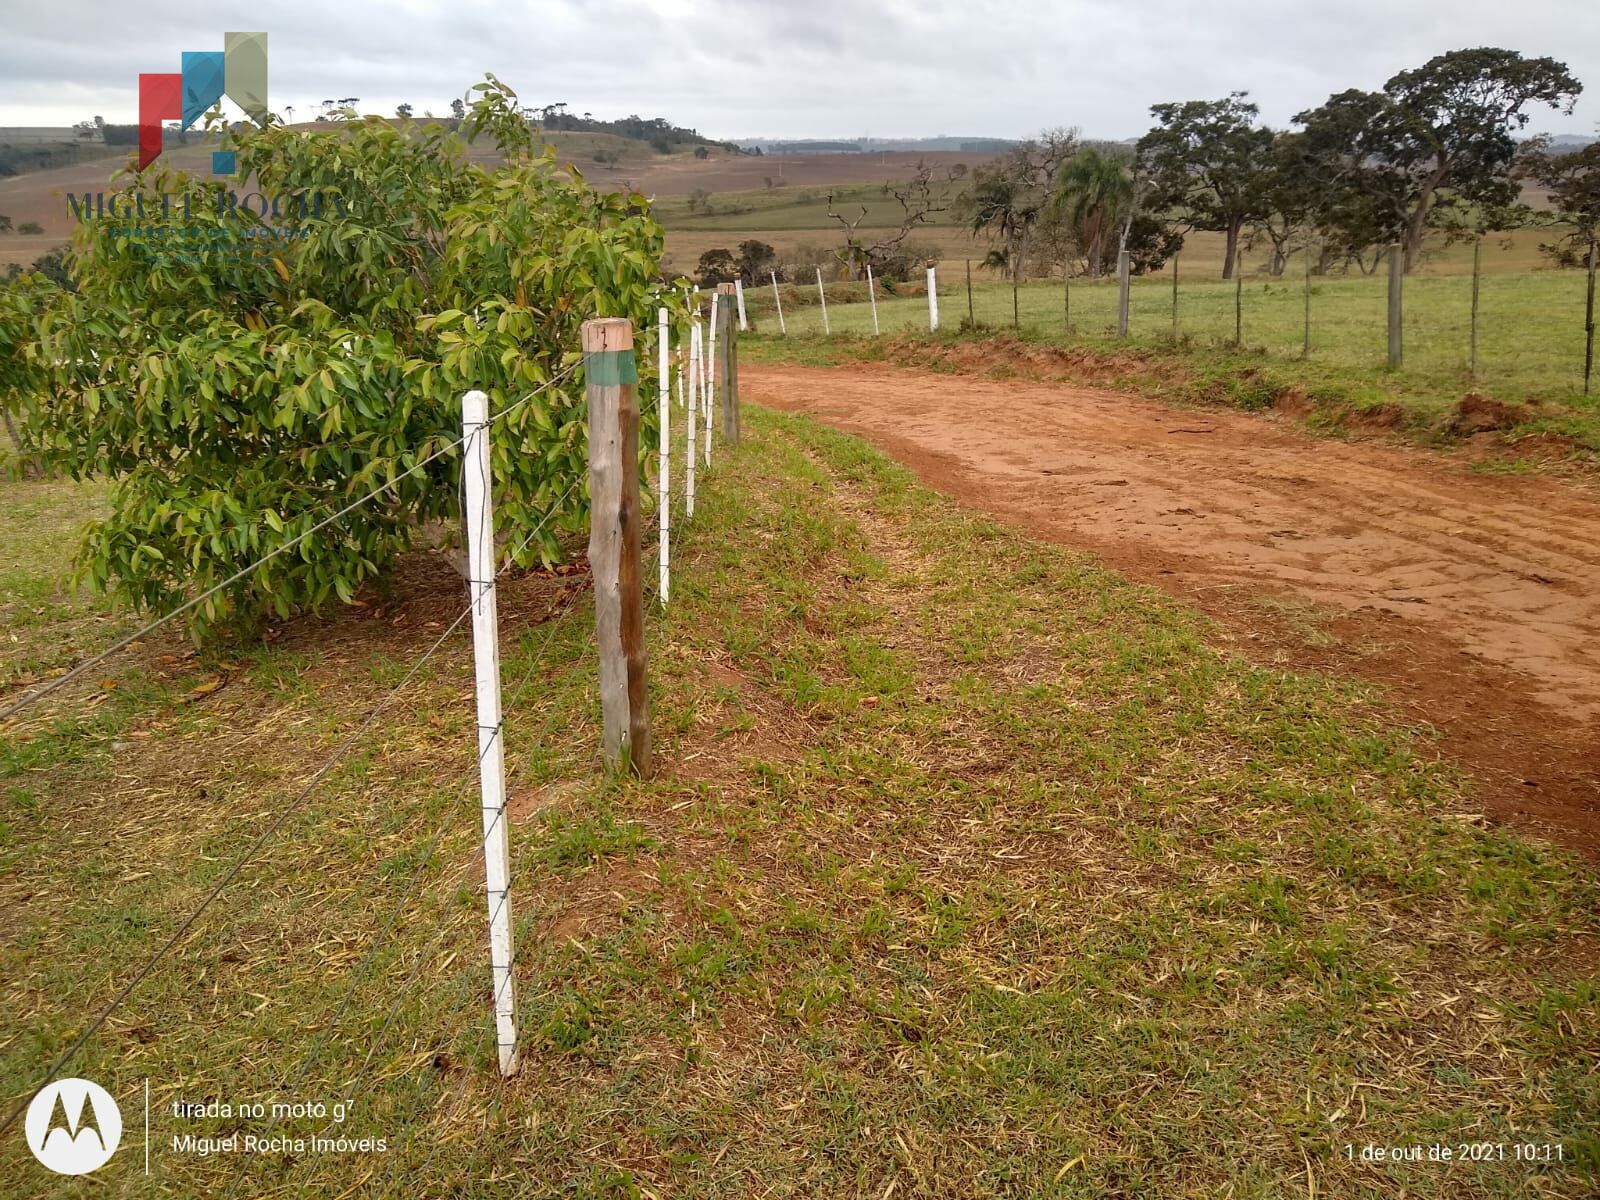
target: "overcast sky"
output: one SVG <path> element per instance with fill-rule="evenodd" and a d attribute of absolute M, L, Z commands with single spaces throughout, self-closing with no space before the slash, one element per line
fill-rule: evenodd
<path fill-rule="evenodd" d="M 486 70 L 501 76 L 529 105 L 560 101 L 598 116 L 661 115 L 715 137 L 1030 135 L 1047 126 L 1074 125 L 1093 137 L 1128 138 L 1147 129 L 1149 104 L 1249 90 L 1272 125 L 1346 87 L 1377 88 L 1390 76 L 1447 49 L 1489 44 L 1562 59 L 1592 88 L 1569 118 L 1538 109 L 1529 129 L 1592 135 L 1600 122 L 1600 4 L 1593 0 L 1318 0 L 1297 5 L 1246 0 L 1059 0 L 538 0 L 451 0 L 343 0 L 332 4 L 196 3 L 191 0 L 0 0 L 0 126 L 65 125 L 98 114 L 117 124 L 137 119 L 136 74 L 179 70 L 181 50 L 221 49 L 223 31 L 266 29 L 270 36 L 270 107 L 303 120 L 323 98 L 360 97 L 363 112 L 389 112 L 402 101 L 439 114 Z"/>

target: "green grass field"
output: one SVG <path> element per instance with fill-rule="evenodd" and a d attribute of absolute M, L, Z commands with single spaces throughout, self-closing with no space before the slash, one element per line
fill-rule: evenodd
<path fill-rule="evenodd" d="M 1061 281 L 1026 284 L 1020 291 L 1021 335 L 1032 343 L 1084 348 L 1127 358 L 1127 385 L 1161 394 L 1180 392 L 1205 397 L 1218 386 L 1245 406 L 1269 405 L 1275 388 L 1297 385 L 1330 407 L 1358 410 L 1394 403 L 1420 434 L 1438 435 L 1462 397 L 1473 391 L 1532 406 L 1519 429 L 1568 437 L 1579 452 L 1600 453 L 1600 396 L 1583 397 L 1585 277 L 1579 270 L 1486 274 L 1481 284 L 1478 373 L 1469 372 L 1471 277 L 1427 274 L 1405 280 L 1404 365 L 1394 372 L 1386 368 L 1386 284 L 1382 278 L 1314 279 L 1311 290 L 1311 353 L 1303 360 L 1304 282 L 1250 277 L 1242 291 L 1244 349 L 1234 349 L 1235 285 L 1180 279 L 1177 334 L 1174 338 L 1171 277 L 1137 280 L 1131 290 L 1129 342 L 1116 339 L 1116 282 L 1074 280 L 1071 287 L 1071 333 L 1065 327 L 1066 299 Z M 746 303 L 759 329 L 756 354 L 817 359 L 876 356 L 869 304 L 829 302 L 827 339 L 814 287 L 785 289 L 786 338 L 780 338 L 770 289 L 752 289 Z M 883 335 L 928 333 L 927 296 L 892 297 L 879 293 L 878 320 Z M 1011 286 L 980 281 L 973 286 L 972 311 L 991 336 L 1012 332 Z M 969 312 L 963 275 L 947 266 L 940 280 L 941 339 L 952 337 Z"/>
<path fill-rule="evenodd" d="M 508 750 L 524 1072 L 502 1088 L 493 1074 L 477 848 L 470 655 L 458 634 L 74 1064 L 124 1101 L 126 1149 L 88 1181 L 45 1178 L 15 1135 L 0 1144 L 0 1196 L 222 1196 L 240 1160 L 171 1152 L 173 1133 L 262 1132 L 261 1120 L 172 1117 L 173 1099 L 355 1101 L 338 1133 L 388 1138 L 383 1153 L 274 1155 L 251 1161 L 242 1195 L 1070 1197 L 1589 1197 L 1599 1182 L 1600 893 L 1592 865 L 1472 820 L 1467 785 L 1370 689 L 1239 660 L 1198 614 L 1062 549 L 1030 541 L 929 492 L 872 448 L 801 419 L 748 410 L 745 446 L 720 455 L 677 547 L 673 606 L 647 623 L 660 778 L 645 785 L 600 774 L 591 617 L 578 577 L 530 575 L 507 584 L 501 602 L 508 692 Z M 0 1075 L 9 1101 L 117 988 L 460 608 L 461 581 L 423 559 L 406 565 L 389 600 L 288 624 L 271 643 L 215 661 L 157 637 L 0 741 Z M 5 535 L 0 615 L 14 655 L 42 673 L 109 640 L 121 617 L 64 585 L 63 544 L 99 501 L 93 489 L 7 480 L 0 501 L 35 532 Z M 1491 1161 L 1365 1164 L 1363 1146 L 1506 1145 Z M 77 620 L 70 653 L 36 610 L 53 603 Z M 153 1099 L 151 1175 L 142 1174 L 142 1087 Z M 414 872 L 422 886 L 368 960 Z M 310 1135 L 328 1122 L 290 1119 L 278 1132 Z"/>

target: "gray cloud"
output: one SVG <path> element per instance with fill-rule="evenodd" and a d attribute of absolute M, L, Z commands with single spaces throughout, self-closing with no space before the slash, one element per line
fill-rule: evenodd
<path fill-rule="evenodd" d="M 985 0 L 544 0 L 538 4 L 360 0 L 325 6 L 222 3 L 196 9 L 189 0 L 158 0 L 133 6 L 101 0 L 51 6 L 31 2 L 9 15 L 0 54 L 0 125 L 67 124 L 97 113 L 116 123 L 135 120 L 137 73 L 176 70 L 182 49 L 220 48 L 223 30 L 267 28 L 271 36 L 271 100 L 304 116 L 323 99 L 359 95 L 365 111 L 390 111 L 401 101 L 439 114 L 486 70 L 503 77 L 531 104 L 561 100 L 602 116 L 661 115 L 716 136 L 901 136 L 953 133 L 1025 136 L 1047 126 L 1074 125 L 1093 135 L 1126 138 L 1147 128 L 1149 104 L 1248 89 L 1274 125 L 1346 86 L 1371 87 L 1449 47 L 1490 44 L 1561 58 L 1596 89 L 1569 118 L 1537 111 L 1533 128 L 1591 133 L 1600 119 L 1600 5 L 1584 0 L 1507 5 L 1503 0 L 1330 0 L 1296 9 L 1262 0 L 1063 0 L 1057 3 Z"/>

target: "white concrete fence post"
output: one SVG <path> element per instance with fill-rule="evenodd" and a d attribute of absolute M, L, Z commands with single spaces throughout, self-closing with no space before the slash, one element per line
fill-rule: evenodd
<path fill-rule="evenodd" d="M 820 266 L 816 271 L 817 283 L 821 308 L 821 312 L 825 335 L 830 334 L 825 294 Z"/>
<path fill-rule="evenodd" d="M 742 279 L 735 279 L 734 284 L 738 318 L 739 331 L 744 332 L 748 331 L 744 295 L 742 287 Z"/>
<path fill-rule="evenodd" d="M 482 826 L 484 832 L 485 884 L 489 924 L 491 972 L 500 1074 L 513 1075 L 519 1063 L 512 964 L 513 953 L 501 692 L 495 577 L 494 529 L 490 477 L 489 401 L 485 393 L 474 389 L 463 396 L 463 479 L 472 611 Z"/>
<path fill-rule="evenodd" d="M 702 332 L 697 306 L 691 318 L 691 334 L 689 358 L 687 404 L 686 475 L 686 516 L 693 517 L 695 510 L 696 486 L 696 448 L 697 420 L 702 385 L 701 379 L 704 363 Z"/>
<path fill-rule="evenodd" d="M 875 282 L 871 268 L 869 264 L 866 269 L 867 273 L 867 281 L 869 285 L 869 300 L 871 307 L 871 312 L 873 328 L 873 333 L 875 337 L 879 335 L 879 323 L 875 297 Z"/>
<path fill-rule="evenodd" d="M 927 268 L 927 286 L 930 332 L 936 332 L 939 327 L 939 320 L 938 301 L 936 287 L 936 268 L 931 263 Z"/>
<path fill-rule="evenodd" d="M 786 327 L 781 302 L 781 298 L 775 272 L 771 273 L 771 282 L 774 295 L 778 321 L 781 335 L 786 336 Z"/>
<path fill-rule="evenodd" d="M 702 360 L 704 390 L 702 396 L 702 434 L 703 466 L 709 471 L 712 461 L 712 418 L 717 392 L 717 348 L 719 303 L 720 293 L 713 290 L 710 294 L 710 305 L 706 347 Z"/>
<path fill-rule="evenodd" d="M 657 496 L 659 515 L 659 592 L 661 604 L 665 607 L 669 599 L 670 525 L 671 490 L 670 485 L 670 421 L 671 369 L 669 345 L 670 337 L 670 314 L 665 306 L 658 309 L 658 351 L 659 463 Z"/>

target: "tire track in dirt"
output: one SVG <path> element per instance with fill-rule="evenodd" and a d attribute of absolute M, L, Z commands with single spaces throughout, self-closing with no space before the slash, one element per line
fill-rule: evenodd
<path fill-rule="evenodd" d="M 1475 775 L 1484 811 L 1600 856 L 1600 495 L 1551 478 L 1474 475 L 1456 460 L 1415 449 L 1317 438 L 1277 420 L 1228 410 L 1196 412 L 1123 394 L 1062 385 L 936 374 L 872 363 L 833 369 L 750 366 L 740 373 L 746 399 L 812 416 L 865 436 L 910 466 L 931 486 L 1045 538 L 1091 551 L 1121 571 L 1198 603 L 1261 655 L 1388 684 L 1400 704 L 1445 733 L 1441 748 Z M 1334 638 L 1310 637 L 1262 597 L 1307 601 L 1332 611 L 1321 625 Z"/>

